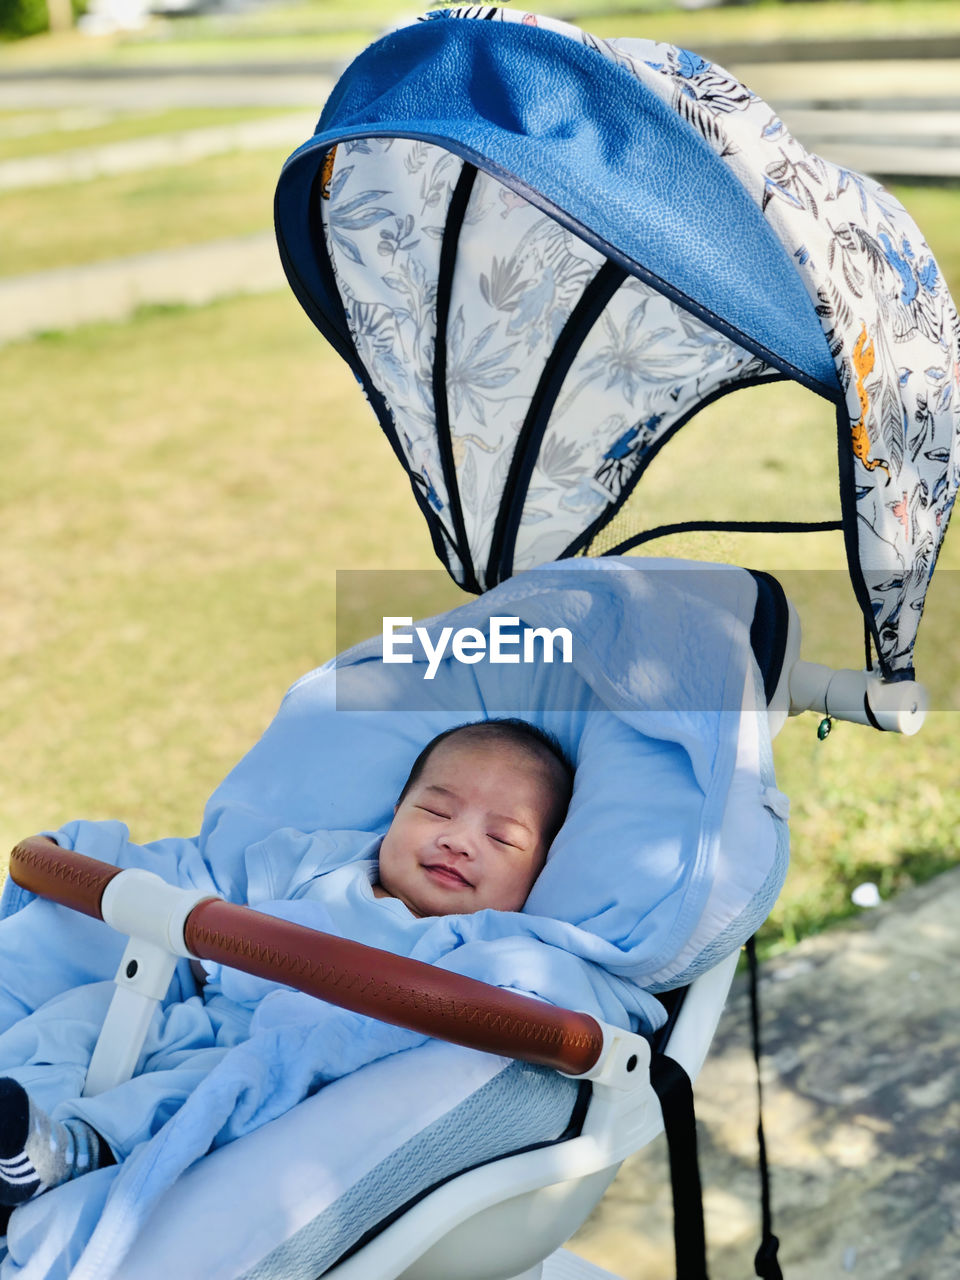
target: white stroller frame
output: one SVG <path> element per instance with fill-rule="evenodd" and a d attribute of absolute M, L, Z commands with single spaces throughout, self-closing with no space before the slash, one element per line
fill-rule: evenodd
<path fill-rule="evenodd" d="M 626 1157 L 654 1138 L 663 1127 L 661 1108 L 650 1079 L 651 1045 L 647 1039 L 600 1023 L 603 1043 L 597 1062 L 575 1078 L 592 1081 L 592 1093 L 579 1134 L 467 1170 L 427 1194 L 372 1239 L 325 1273 L 333 1280 L 570 1280 L 609 1275 L 560 1247 L 587 1218 Z M 101 864 L 111 877 L 99 903 L 104 921 L 130 937 L 115 978 L 116 989 L 90 1065 L 84 1092 L 89 1095 L 114 1086 L 132 1075 L 153 1013 L 166 991 L 178 957 L 195 955 L 183 938 L 190 912 L 209 895 L 170 886 L 148 871 L 129 869 L 118 872 Z M 925 716 L 923 687 L 909 681 L 886 685 L 875 673 L 833 670 L 799 660 L 800 624 L 790 604 L 784 659 L 767 717 L 774 736 L 789 715 L 810 709 L 860 723 L 878 722 L 885 728 L 914 734 Z M 663 1049 L 694 1081 L 704 1061 L 736 969 L 737 951 L 690 984 Z M 56 898 L 57 894 L 31 880 L 27 857 L 20 866 L 15 850 L 10 873 L 23 886 Z M 73 905 L 65 882 L 65 901 Z"/>

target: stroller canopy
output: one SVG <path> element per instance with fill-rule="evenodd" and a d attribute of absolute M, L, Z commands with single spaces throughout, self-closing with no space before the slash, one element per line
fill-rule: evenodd
<path fill-rule="evenodd" d="M 843 528 L 852 583 L 887 678 L 912 678 L 914 637 L 960 478 L 960 325 L 942 275 L 913 222 L 899 203 L 873 181 L 804 151 L 766 104 L 728 74 L 688 51 L 644 40 L 603 41 L 562 23 L 520 12 L 473 6 L 432 14 L 385 37 L 360 54 L 334 90 L 313 136 L 284 166 L 276 197 L 277 234 L 284 267 L 300 303 L 358 376 L 413 485 L 440 559 L 460 584 L 477 592 L 547 560 L 594 551 L 599 533 L 622 508 L 661 445 L 701 407 L 730 390 L 763 381 L 792 378 L 837 404 L 841 519 L 789 528 Z M 651 534 L 638 532 L 606 550 L 625 551 Z"/>

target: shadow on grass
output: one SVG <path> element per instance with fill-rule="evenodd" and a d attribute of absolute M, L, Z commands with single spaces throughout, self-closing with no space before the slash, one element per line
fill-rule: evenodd
<path fill-rule="evenodd" d="M 832 926 L 862 915 L 864 909 L 852 903 L 851 894 L 858 885 L 869 881 L 877 886 L 881 899 L 885 902 L 907 889 L 926 883 L 938 875 L 960 865 L 960 850 L 946 850 L 942 848 L 920 848 L 900 851 L 893 862 L 862 861 L 849 865 L 831 886 L 834 905 L 822 909 L 800 902 L 791 905 L 785 915 L 782 925 L 768 922 L 757 932 L 758 955 L 762 958 L 776 955 L 794 946 L 804 938 L 816 935 Z M 745 968 L 745 958 L 741 957 L 740 969 Z"/>

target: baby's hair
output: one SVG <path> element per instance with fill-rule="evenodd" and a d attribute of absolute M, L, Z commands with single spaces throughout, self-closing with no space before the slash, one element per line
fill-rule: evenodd
<path fill-rule="evenodd" d="M 461 735 L 471 741 L 509 743 L 526 751 L 546 767 L 556 787 L 557 799 L 555 818 L 547 835 L 549 843 L 556 835 L 563 823 L 572 794 L 574 775 L 574 767 L 556 736 L 524 720 L 514 717 L 501 717 L 470 722 L 445 730 L 428 742 L 415 760 L 397 801 L 398 806 L 419 779 L 430 756 L 438 746 L 455 735 Z"/>

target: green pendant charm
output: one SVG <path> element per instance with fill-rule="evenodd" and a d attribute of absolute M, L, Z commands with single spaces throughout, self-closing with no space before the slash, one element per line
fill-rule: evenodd
<path fill-rule="evenodd" d="M 817 733 L 818 740 L 822 742 L 828 737 L 831 731 L 833 722 L 831 716 L 825 716 L 820 722 L 818 726 Z"/>

